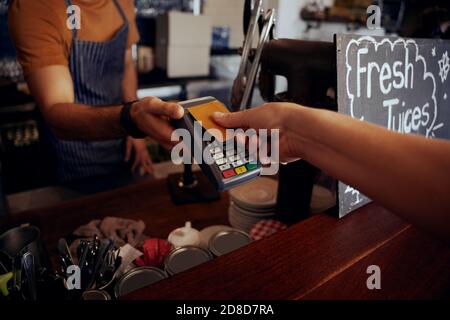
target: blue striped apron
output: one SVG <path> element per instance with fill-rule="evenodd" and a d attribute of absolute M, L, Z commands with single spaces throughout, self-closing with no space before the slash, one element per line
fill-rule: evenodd
<path fill-rule="evenodd" d="M 69 68 L 71 73 L 74 87 L 75 103 L 93 106 L 116 105 L 123 103 L 122 90 L 122 82 L 124 70 L 124 63 L 128 37 L 128 20 L 117 0 L 113 0 L 124 22 L 122 26 L 111 40 L 103 42 L 95 42 L 78 40 L 78 34 L 76 29 L 72 30 L 72 41 L 69 64 Z M 111 175 L 122 172 L 126 168 L 124 161 L 125 142 L 123 138 L 118 139 L 95 141 L 61 140 L 57 138 L 47 130 L 50 135 L 49 139 L 56 155 L 57 177 L 60 182 L 64 182 L 82 179 L 87 177 Z M 67 6 L 71 6 L 71 0 L 65 0 Z"/>

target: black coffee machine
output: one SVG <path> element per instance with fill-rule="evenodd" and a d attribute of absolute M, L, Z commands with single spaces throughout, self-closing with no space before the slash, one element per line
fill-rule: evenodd
<path fill-rule="evenodd" d="M 264 100 L 268 102 L 292 102 L 314 108 L 325 108 L 331 110 L 337 110 L 336 93 L 337 74 L 336 69 L 336 51 L 334 43 L 326 42 L 296 40 L 290 39 L 271 39 L 274 22 L 272 18 L 274 14 L 272 9 L 265 15 L 259 0 L 252 2 L 248 0 L 245 2 L 244 19 L 244 29 L 246 33 L 246 38 L 242 52 L 242 60 L 238 76 L 234 83 L 232 103 L 234 110 L 244 109 L 249 106 L 257 72 L 259 67 L 259 89 Z M 292 224 L 309 216 L 312 191 L 319 170 L 303 159 L 286 165 L 280 165 L 278 195 L 276 213 L 279 220 L 287 224 Z M 276 94 L 275 81 L 277 76 L 285 77 L 287 81 L 287 91 Z M 256 49 L 251 48 L 251 44 L 255 42 L 251 34 L 258 33 L 259 28 L 259 43 Z"/>
<path fill-rule="evenodd" d="M 265 101 L 292 102 L 314 108 L 324 108 L 332 110 L 337 110 L 335 95 L 336 89 L 336 58 L 335 47 L 333 43 L 284 39 L 272 40 L 264 46 L 261 57 L 261 66 L 259 84 L 261 94 Z M 278 195 L 276 213 L 279 219 L 288 224 L 292 224 L 309 216 L 312 191 L 319 170 L 303 159 L 286 165 L 280 165 Z M 287 91 L 275 94 L 275 76 L 284 76 L 287 80 Z"/>

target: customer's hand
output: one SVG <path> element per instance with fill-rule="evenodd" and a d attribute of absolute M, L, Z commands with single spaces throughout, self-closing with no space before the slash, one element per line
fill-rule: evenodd
<path fill-rule="evenodd" d="M 176 142 L 171 142 L 171 136 L 173 129 L 170 125 L 168 119 L 179 119 L 184 115 L 184 110 L 180 105 L 173 103 L 165 102 L 158 98 L 152 97 L 148 97 L 134 103 L 131 109 L 131 117 L 139 129 L 150 137 L 156 140 L 165 148 L 170 149 Z"/>
<path fill-rule="evenodd" d="M 133 151 L 134 153 L 134 160 L 131 169 L 133 173 L 136 172 L 136 169 L 139 169 L 140 175 L 149 174 L 153 173 L 154 169 L 152 160 L 148 151 L 147 144 L 145 139 L 135 139 L 131 137 L 128 137 L 126 143 L 126 151 L 125 160 L 126 162 L 130 161 Z"/>
<path fill-rule="evenodd" d="M 290 132 L 286 124 L 291 110 L 294 108 L 299 108 L 300 106 L 290 103 L 268 103 L 261 106 L 239 112 L 229 113 L 214 113 L 213 118 L 218 124 L 226 128 L 241 128 L 243 129 L 252 128 L 258 131 L 258 129 L 279 129 L 279 156 L 281 162 L 287 162 L 297 160 L 299 156 L 296 148 L 293 148 L 293 132 Z"/>

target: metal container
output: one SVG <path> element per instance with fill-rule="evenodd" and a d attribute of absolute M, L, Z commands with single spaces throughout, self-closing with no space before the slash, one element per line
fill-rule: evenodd
<path fill-rule="evenodd" d="M 179 247 L 171 251 L 165 260 L 165 270 L 169 275 L 173 275 L 184 271 L 192 268 L 213 259 L 212 255 L 209 251 L 199 247 L 193 246 L 182 246 L 184 247 Z"/>
<path fill-rule="evenodd" d="M 19 227 L 11 229 L 4 233 L 0 237 L 0 249 L 6 253 L 11 257 L 14 257 L 22 252 L 28 246 L 32 244 L 39 239 L 40 235 L 39 229 L 33 226 L 27 226 L 23 227 Z"/>
<path fill-rule="evenodd" d="M 216 256 L 220 256 L 238 249 L 250 243 L 251 239 L 249 235 L 242 231 L 235 229 L 230 230 L 221 231 L 212 236 L 209 242 L 209 250 Z"/>
<path fill-rule="evenodd" d="M 33 255 L 35 265 L 38 271 L 42 268 L 51 269 L 51 265 L 47 250 L 40 238 L 40 230 L 34 226 L 22 226 L 11 229 L 0 235 L 0 250 L 4 253 L 2 256 L 6 255 L 12 260 L 28 251 Z M 5 264 L 9 263 L 6 261 L 1 261 Z"/>
<path fill-rule="evenodd" d="M 83 292 L 82 296 L 82 300 L 89 301 L 102 301 L 111 300 L 111 297 L 106 291 L 102 290 L 87 290 Z"/>
<path fill-rule="evenodd" d="M 155 283 L 168 277 L 164 271 L 154 267 L 139 267 L 131 270 L 126 273 L 120 278 L 116 284 L 114 289 L 114 293 L 117 298 L 137 290 Z"/>

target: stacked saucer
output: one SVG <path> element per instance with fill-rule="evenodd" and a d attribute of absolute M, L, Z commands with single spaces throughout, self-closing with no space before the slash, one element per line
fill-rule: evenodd
<path fill-rule="evenodd" d="M 239 229 L 248 233 L 255 224 L 262 220 L 269 219 L 273 219 L 275 215 L 275 210 L 277 195 L 277 190 L 278 184 L 276 180 L 264 177 L 260 177 L 248 183 L 232 189 L 230 191 L 229 221 L 230 225 L 237 229 Z"/>

